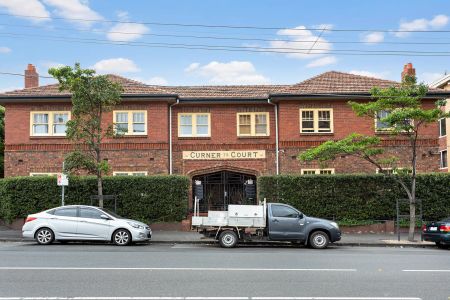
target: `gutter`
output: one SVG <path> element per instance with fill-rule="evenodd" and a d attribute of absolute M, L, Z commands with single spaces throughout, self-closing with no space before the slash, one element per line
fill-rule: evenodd
<path fill-rule="evenodd" d="M 275 161 L 276 167 L 276 175 L 279 175 L 280 173 L 279 162 L 279 137 L 278 118 L 278 104 L 271 102 L 271 98 L 267 99 L 267 103 L 272 105 L 274 106 L 275 118 L 275 126 L 276 144 L 275 150 L 276 152 L 276 157 Z"/>
<path fill-rule="evenodd" d="M 179 104 L 180 102 L 178 97 L 175 103 L 169 105 L 169 174 L 172 175 L 173 173 L 173 151 L 172 132 L 172 107 Z"/>

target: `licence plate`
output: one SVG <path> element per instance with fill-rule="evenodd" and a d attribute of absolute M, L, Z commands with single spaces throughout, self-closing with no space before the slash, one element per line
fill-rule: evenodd
<path fill-rule="evenodd" d="M 429 231 L 437 231 L 437 227 L 429 227 Z"/>

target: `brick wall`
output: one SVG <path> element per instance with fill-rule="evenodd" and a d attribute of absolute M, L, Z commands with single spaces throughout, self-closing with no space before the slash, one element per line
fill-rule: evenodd
<path fill-rule="evenodd" d="M 173 106 L 173 168 L 175 174 L 187 174 L 191 176 L 216 170 L 235 170 L 256 175 L 276 174 L 275 158 L 275 122 L 274 107 L 267 104 L 250 105 L 246 104 L 186 105 Z M 330 101 L 315 100 L 307 101 L 290 100 L 279 103 L 280 169 L 282 173 L 299 173 L 302 168 L 312 168 L 319 167 L 316 163 L 302 164 L 296 158 L 299 152 L 330 139 L 340 139 L 353 132 L 374 135 L 374 119 L 357 117 L 344 100 Z M 57 103 L 40 104 L 6 104 L 6 129 L 5 176 L 29 175 L 30 172 L 59 172 L 64 155 L 73 148 L 66 138 L 52 138 L 30 137 L 30 111 L 55 110 L 70 110 L 69 104 Z M 150 174 L 165 174 L 169 173 L 168 140 L 168 104 L 164 102 L 127 102 L 118 106 L 116 110 L 146 110 L 148 122 L 147 135 L 142 137 L 120 137 L 106 140 L 104 157 L 108 159 L 114 171 L 146 171 Z M 334 134 L 301 134 L 299 126 L 299 108 L 333 108 Z M 211 138 L 178 138 L 178 114 L 182 112 L 209 112 L 211 116 Z M 237 137 L 236 113 L 251 111 L 269 112 L 270 137 Z M 438 171 L 439 157 L 436 153 L 439 147 L 437 124 L 431 124 L 422 130 L 418 161 L 420 172 Z M 212 150 L 266 150 L 266 159 L 230 160 L 182 160 L 182 151 L 209 151 Z M 406 164 L 409 157 L 407 142 L 403 136 L 380 135 L 389 147 L 388 153 L 401 157 L 399 165 Z M 335 168 L 336 173 L 365 172 L 374 173 L 376 169 L 369 165 L 350 158 L 342 158 L 337 160 L 330 166 Z M 111 112 L 105 115 L 105 123 L 111 122 L 113 117 Z M 424 107 L 433 106 L 433 101 L 426 101 Z"/>

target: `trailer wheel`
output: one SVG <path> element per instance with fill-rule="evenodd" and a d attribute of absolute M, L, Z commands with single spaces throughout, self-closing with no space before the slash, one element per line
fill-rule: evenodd
<path fill-rule="evenodd" d="M 328 234 L 322 231 L 316 231 L 312 233 L 309 238 L 309 244 L 312 248 L 317 249 L 323 249 L 327 247 L 329 243 L 329 239 Z"/>
<path fill-rule="evenodd" d="M 236 246 L 238 242 L 238 238 L 236 233 L 235 232 L 230 230 L 226 230 L 221 233 L 219 237 L 219 243 L 221 247 L 226 248 L 232 248 Z"/>

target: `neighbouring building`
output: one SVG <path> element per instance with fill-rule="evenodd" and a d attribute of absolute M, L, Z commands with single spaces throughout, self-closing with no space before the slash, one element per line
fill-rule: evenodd
<path fill-rule="evenodd" d="M 240 203 L 245 195 L 245 184 L 256 184 L 256 178 L 261 175 L 294 174 L 375 173 L 375 168 L 370 164 L 348 157 L 338 159 L 325 167 L 313 162 L 304 164 L 296 159 L 299 152 L 331 139 L 340 139 L 354 132 L 381 137 L 388 153 L 399 157 L 399 167 L 409 162 L 409 141 L 401 135 L 395 136 L 377 118 L 358 118 L 347 104 L 349 100 L 366 102 L 371 100 L 370 89 L 375 86 L 383 88 L 400 84 L 392 81 L 332 71 L 319 75 L 294 85 L 191 86 L 150 86 L 115 75 L 109 75 L 110 79 L 121 83 L 124 87 L 123 100 L 112 112 L 105 115 L 105 120 L 126 131 L 124 136 L 108 139 L 104 146 L 104 155 L 112 167 L 112 175 L 184 174 L 190 177 L 193 183 L 201 181 L 205 197 L 205 209 L 219 209 L 230 203 Z M 65 154 L 73 148 L 65 136 L 65 123 L 71 118 L 71 94 L 58 91 L 58 84 L 39 86 L 37 73 L 33 65 L 29 65 L 25 75 L 25 89 L 0 94 L 0 102 L 6 109 L 5 176 L 31 176 L 53 174 L 60 172 Z M 419 172 L 434 172 L 440 170 L 438 123 L 423 128 L 419 139 L 418 168 Z M 423 106 L 431 108 L 436 100 L 450 96 L 450 92 L 438 89 L 431 89 L 423 100 Z M 412 65 L 407 64 L 403 74 L 415 74 Z"/>
<path fill-rule="evenodd" d="M 448 122 L 448 118 L 441 118 L 438 125 L 439 127 L 438 131 L 439 133 L 439 150 L 440 162 L 439 166 L 441 171 L 446 172 L 450 172 L 448 167 L 450 160 L 448 152 L 450 148 L 450 142 L 449 135 L 447 135 L 447 132 L 450 132 L 450 122 Z M 450 75 L 446 75 L 441 78 L 430 84 L 430 88 L 436 88 L 443 89 L 450 92 Z M 448 112 L 450 111 L 450 102 L 449 104 L 450 99 L 448 99 L 445 107 L 445 111 Z"/>

